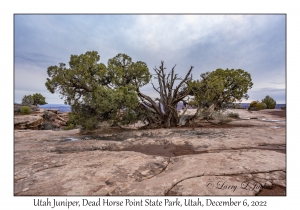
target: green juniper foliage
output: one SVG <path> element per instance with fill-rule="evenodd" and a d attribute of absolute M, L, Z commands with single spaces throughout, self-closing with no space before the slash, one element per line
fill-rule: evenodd
<path fill-rule="evenodd" d="M 146 63 L 141 61 L 133 62 L 131 58 L 125 54 L 119 54 L 113 58 L 109 59 L 107 67 L 102 63 L 99 63 L 100 57 L 96 51 L 89 51 L 84 54 L 78 55 L 71 55 L 68 68 L 63 62 L 58 66 L 49 66 L 47 72 L 49 77 L 45 85 L 51 93 L 58 92 L 65 100 L 65 104 L 71 105 L 72 112 L 75 116 L 76 121 L 85 129 L 90 130 L 96 128 L 98 122 L 110 120 L 113 123 L 120 123 L 125 124 L 135 122 L 137 119 L 134 109 L 138 106 L 139 102 L 136 89 L 148 83 L 150 79 L 150 74 Z"/>
<path fill-rule="evenodd" d="M 37 104 L 42 105 L 47 104 L 46 100 L 45 102 L 45 97 L 43 96 L 39 93 L 36 93 L 32 95 L 32 97 L 34 101 L 33 105 L 39 105 Z"/>
<path fill-rule="evenodd" d="M 274 109 L 276 106 L 276 102 L 273 98 L 268 95 L 263 99 L 262 100 L 262 104 L 263 102 L 266 106 L 266 109 Z"/>
<path fill-rule="evenodd" d="M 43 96 L 39 93 L 34 93 L 36 94 L 26 96 L 26 94 L 23 98 L 22 101 L 22 105 L 27 105 L 27 106 L 31 105 L 35 105 L 35 106 L 39 104 L 39 105 L 43 105 L 48 103 L 45 101 L 45 97 Z"/>
<path fill-rule="evenodd" d="M 149 83 L 151 76 L 146 63 L 139 61 L 133 62 L 130 56 L 123 54 L 119 54 L 108 60 L 107 66 L 100 62 L 100 57 L 96 51 L 89 51 L 84 54 L 78 55 L 71 55 L 68 67 L 65 63 L 60 63 L 59 66 L 49 66 L 47 70 L 48 76 L 46 86 L 51 93 L 57 92 L 64 99 L 65 103 L 71 105 L 71 109 L 76 125 L 81 125 L 83 129 L 90 130 L 97 128 L 97 125 L 102 122 L 107 122 L 112 125 L 123 124 L 129 124 L 141 120 L 150 126 L 159 127 L 169 127 L 178 125 L 180 118 L 177 111 L 177 106 L 180 101 L 187 104 L 186 96 L 193 95 L 194 99 L 190 104 L 198 109 L 211 107 L 212 104 L 218 110 L 222 109 L 235 102 L 248 97 L 247 92 L 253 85 L 250 74 L 241 69 L 218 69 L 212 72 L 201 74 L 202 81 L 192 81 L 192 73 L 193 66 L 191 66 L 184 77 L 180 77 L 175 72 L 175 66 L 167 73 L 163 60 L 158 68 L 154 68 L 155 74 L 153 78 L 157 80 L 158 87 L 151 81 L 154 90 L 159 94 L 159 98 L 153 99 L 140 91 L 141 87 Z"/>
<path fill-rule="evenodd" d="M 226 108 L 231 105 L 232 106 L 234 102 L 240 101 L 243 98 L 248 99 L 249 97 L 247 91 L 252 88 L 253 84 L 252 82 L 251 75 L 247 72 L 241 69 L 228 69 L 224 70 L 220 68 L 212 72 L 207 72 L 200 75 L 201 79 L 200 81 L 193 81 L 189 83 L 189 87 L 192 95 L 194 95 L 194 99 L 190 103 L 192 106 L 202 108 L 207 108 L 214 104 L 215 106 L 215 110 L 220 110 Z"/>

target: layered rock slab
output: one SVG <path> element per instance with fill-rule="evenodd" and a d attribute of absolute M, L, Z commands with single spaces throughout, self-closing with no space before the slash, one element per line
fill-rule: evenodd
<path fill-rule="evenodd" d="M 207 184 L 211 181 L 215 185 L 221 181 L 229 183 L 232 185 L 240 186 L 244 180 L 233 178 L 236 175 L 245 175 L 250 176 L 247 182 L 254 181 L 255 177 L 250 174 L 262 174 L 274 171 L 285 171 L 285 159 L 284 154 L 272 151 L 265 154 L 255 150 L 245 152 L 237 151 L 192 155 L 176 157 L 170 159 L 158 156 L 151 156 L 133 152 L 125 152 L 91 151 L 87 153 L 74 153 L 65 155 L 61 157 L 54 155 L 48 160 L 43 160 L 44 165 L 32 164 L 31 171 L 26 177 L 15 177 L 15 191 L 17 195 L 169 195 L 167 194 L 186 195 L 254 195 L 260 190 L 247 190 L 239 188 L 234 191 L 209 188 Z M 261 159 L 254 158 L 259 155 Z M 257 183 L 261 183 L 257 178 Z"/>
<path fill-rule="evenodd" d="M 286 187 L 285 170 L 285 154 L 267 149 L 253 149 L 259 146 L 273 144 L 280 145 L 285 143 L 285 128 L 271 128 L 277 122 L 260 121 L 255 119 L 235 121 L 233 123 L 253 124 L 253 127 L 214 128 L 178 129 L 161 129 L 145 131 L 138 131 L 102 136 L 101 140 L 92 140 L 68 142 L 63 142 L 64 138 L 74 137 L 80 139 L 79 130 L 65 131 L 41 131 L 23 130 L 15 131 L 15 144 L 14 148 L 15 156 L 14 173 L 15 177 L 15 195 L 256 195 L 257 190 L 247 191 L 240 189 L 232 190 L 232 186 L 239 186 L 246 181 L 266 186 L 275 185 Z M 123 150 L 132 146 L 143 147 L 149 145 L 173 145 L 178 146 L 187 145 L 202 154 L 187 155 L 168 158 L 155 155 L 146 155 L 141 153 Z M 229 190 L 219 189 L 223 181 Z M 206 184 L 213 182 L 215 188 L 208 189 Z M 263 117 L 270 118 L 265 113 Z M 118 138 L 114 139 L 117 134 Z"/>
<path fill-rule="evenodd" d="M 185 180 L 199 177 L 210 176 L 212 180 L 214 176 L 224 176 L 225 182 L 228 175 L 250 174 L 265 173 L 275 171 L 285 171 L 285 155 L 274 151 L 268 151 L 268 153 L 263 153 L 257 150 L 251 151 L 231 151 L 216 153 L 210 153 L 194 155 L 183 156 L 171 158 L 170 163 L 164 172 L 148 180 L 138 183 L 133 183 L 117 195 L 125 194 L 123 195 L 167 195 L 172 188 Z M 201 185 L 195 186 L 195 191 L 191 191 L 192 194 L 186 193 L 190 195 L 201 195 L 207 188 L 204 181 Z M 228 195 L 223 190 L 214 195 Z M 230 193 L 232 195 L 240 195 L 238 191 Z"/>
<path fill-rule="evenodd" d="M 131 152 L 125 152 L 89 151 L 90 152 L 75 153 L 63 155 L 53 155 L 50 157 L 43 157 L 43 166 L 38 161 L 32 162 L 29 173 L 22 175 L 23 170 L 18 170 L 15 176 L 15 194 L 18 195 L 108 195 L 119 192 L 126 183 L 142 180 L 145 178 L 150 178 L 161 172 L 168 165 L 168 159 L 160 156 L 148 156 L 143 154 Z"/>
<path fill-rule="evenodd" d="M 18 115 L 14 117 L 14 129 L 38 129 L 38 128 L 43 122 L 43 118 L 40 116 L 22 115 Z"/>
<path fill-rule="evenodd" d="M 285 188 L 286 186 L 286 176 L 285 172 L 281 171 L 274 171 L 269 173 L 240 174 L 227 176 L 206 176 L 191 178 L 184 180 L 176 185 L 168 191 L 167 195 L 176 195 L 185 196 L 194 195 L 203 196 L 208 195 L 212 196 L 216 195 L 229 196 L 235 195 L 240 196 L 252 196 L 258 194 L 263 188 L 272 189 L 278 186 Z"/>

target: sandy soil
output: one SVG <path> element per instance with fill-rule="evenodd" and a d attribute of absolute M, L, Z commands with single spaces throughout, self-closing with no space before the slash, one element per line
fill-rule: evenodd
<path fill-rule="evenodd" d="M 204 122 L 200 127 L 180 127 L 168 129 L 137 130 L 123 129 L 85 135 L 80 134 L 78 130 L 63 131 L 21 130 L 15 130 L 14 169 L 14 195 L 174 195 L 269 195 L 277 195 L 281 196 L 286 194 L 286 115 L 284 110 L 264 110 L 256 112 L 250 112 L 246 110 L 228 110 L 228 112 L 238 113 L 240 117 L 227 124 L 221 125 L 213 125 Z"/>

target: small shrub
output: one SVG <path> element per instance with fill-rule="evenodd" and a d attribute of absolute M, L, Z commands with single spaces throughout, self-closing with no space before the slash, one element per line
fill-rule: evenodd
<path fill-rule="evenodd" d="M 281 110 L 286 110 L 286 106 L 282 107 L 281 106 Z"/>
<path fill-rule="evenodd" d="M 39 105 L 37 104 L 42 105 L 47 104 L 46 100 L 45 102 L 45 97 L 43 96 L 39 93 L 36 93 L 32 95 L 32 98 L 34 102 L 33 101 L 33 105 Z"/>
<path fill-rule="evenodd" d="M 26 106 L 22 106 L 20 110 L 20 113 L 23 114 L 30 114 L 31 112 L 30 107 Z"/>
<path fill-rule="evenodd" d="M 38 104 L 43 105 L 48 103 L 45 100 L 45 96 L 44 98 L 41 94 L 37 93 L 36 93 L 32 95 L 25 95 L 22 99 L 22 105 L 26 106 L 33 105 L 37 106 Z"/>
<path fill-rule="evenodd" d="M 268 109 L 274 109 L 276 106 L 276 102 L 273 98 L 268 95 L 263 99 L 262 98 L 262 103 L 265 103 L 267 107 L 265 108 Z"/>
<path fill-rule="evenodd" d="M 267 109 L 267 105 L 263 102 L 259 103 L 261 104 L 262 109 Z"/>
<path fill-rule="evenodd" d="M 263 108 L 260 102 L 258 101 L 252 101 L 249 106 L 248 109 L 248 110 L 253 111 L 258 111 L 263 109 Z"/>
<path fill-rule="evenodd" d="M 237 113 L 230 112 L 229 114 L 228 112 L 228 117 L 235 118 L 239 118 L 239 114 Z"/>

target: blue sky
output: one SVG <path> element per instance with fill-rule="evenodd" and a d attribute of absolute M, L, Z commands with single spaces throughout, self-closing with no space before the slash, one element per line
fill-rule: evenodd
<path fill-rule="evenodd" d="M 279 103 L 285 103 L 286 61 L 286 15 L 280 15 L 52 15 L 22 15 L 14 14 L 14 82 L 15 102 L 19 103 L 24 95 L 39 93 L 45 96 L 48 103 L 57 104 L 64 104 L 58 94 L 52 94 L 46 89 L 45 84 L 47 76 L 47 67 L 51 65 L 57 65 L 61 62 L 68 63 L 71 54 L 80 54 L 93 50 L 98 51 L 101 57 L 100 61 L 107 65 L 107 60 L 115 56 L 119 53 L 125 53 L 132 57 L 133 61 L 144 61 L 148 66 L 150 72 L 154 72 L 153 68 L 160 65 L 162 59 L 169 71 L 176 64 L 175 70 L 180 75 L 184 75 L 193 66 L 193 78 L 198 80 L 200 74 L 208 71 L 212 71 L 218 68 L 243 69 L 251 74 L 254 85 L 252 89 L 248 91 L 250 97 L 248 101 L 263 99 L 266 95 L 270 95 Z M 156 94 L 150 84 L 143 87 L 143 92 L 154 98 Z"/>

